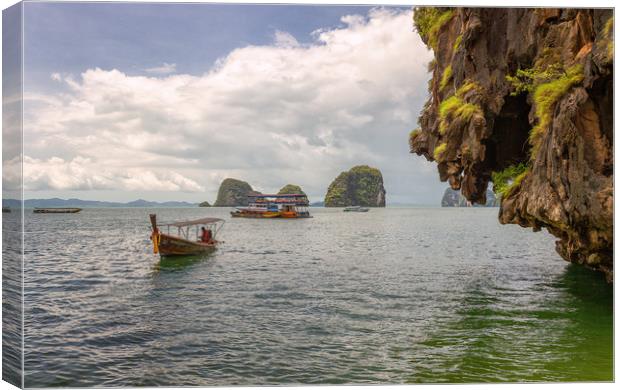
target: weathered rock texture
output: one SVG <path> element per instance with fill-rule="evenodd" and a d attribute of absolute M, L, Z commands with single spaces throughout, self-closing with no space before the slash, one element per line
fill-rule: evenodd
<path fill-rule="evenodd" d="M 499 216 L 501 223 L 512 223 L 537 230 L 545 228 L 558 238 L 555 249 L 564 259 L 603 271 L 609 281 L 613 280 L 613 16 L 612 10 L 554 9 L 460 8 L 451 10 L 439 9 L 444 19 L 415 20 L 423 41 L 434 49 L 435 61 L 430 64 L 433 74 L 430 86 L 430 97 L 419 119 L 420 128 L 412 132 L 410 139 L 411 151 L 438 163 L 439 176 L 471 201 L 484 203 L 487 186 L 492 174 L 519 163 L 527 164 L 527 169 L 514 180 L 502 198 Z M 529 71 L 519 76 L 518 69 Z"/>
<path fill-rule="evenodd" d="M 382 173 L 377 169 L 365 165 L 361 166 L 355 166 L 346 172 L 342 172 L 329 186 L 325 199 L 325 207 L 339 207 L 354 206 L 377 207 L 385 207 L 385 196 L 386 192 L 383 183 Z"/>
<path fill-rule="evenodd" d="M 291 184 L 287 184 L 279 190 L 278 194 L 299 194 L 306 195 L 304 191 L 302 190 L 300 186 Z"/>
<path fill-rule="evenodd" d="M 441 201 L 441 206 L 444 207 L 495 207 L 499 206 L 499 202 L 492 190 L 487 190 L 486 199 L 486 203 L 483 205 L 471 202 L 466 199 L 458 190 L 454 190 L 449 187 L 445 191 Z"/>
<path fill-rule="evenodd" d="M 256 193 L 248 183 L 246 182 L 231 178 L 227 178 L 222 182 L 218 191 L 217 199 L 213 206 L 218 207 L 248 206 L 248 194 Z"/>

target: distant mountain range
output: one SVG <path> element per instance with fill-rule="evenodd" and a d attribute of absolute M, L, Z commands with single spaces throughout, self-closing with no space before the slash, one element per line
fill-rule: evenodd
<path fill-rule="evenodd" d="M 76 198 L 68 199 L 53 198 L 51 199 L 28 199 L 24 202 L 26 208 L 43 207 L 68 207 L 91 208 L 125 207 L 197 207 L 198 203 L 180 202 L 176 201 L 160 202 L 148 201 L 141 199 L 125 203 L 117 202 L 97 201 L 74 199 Z M 2 199 L 2 206 L 5 207 L 16 208 L 20 207 L 20 201 L 15 199 Z"/>

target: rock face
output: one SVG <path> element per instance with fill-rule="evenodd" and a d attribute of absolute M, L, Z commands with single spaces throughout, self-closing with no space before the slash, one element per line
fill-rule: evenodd
<path fill-rule="evenodd" d="M 377 169 L 365 165 L 363 166 L 356 166 L 346 172 L 342 172 L 329 186 L 325 199 L 325 207 L 339 207 L 354 206 L 377 207 L 385 207 L 385 196 L 386 192 L 383 185 L 383 180 L 381 172 Z"/>
<path fill-rule="evenodd" d="M 256 193 L 248 183 L 246 182 L 231 178 L 227 178 L 222 182 L 218 191 L 217 199 L 214 205 L 216 207 L 223 207 L 246 206 L 248 205 L 248 201 L 247 196 L 252 193 Z"/>
<path fill-rule="evenodd" d="M 494 193 L 489 189 L 486 194 L 486 202 L 484 205 L 473 203 L 467 200 L 458 190 L 454 190 L 448 187 L 445 191 L 441 201 L 441 206 L 444 207 L 495 207 L 499 206 L 499 202 L 496 197 Z"/>
<path fill-rule="evenodd" d="M 301 194 L 306 195 L 304 191 L 302 190 L 300 186 L 291 184 L 287 184 L 279 190 L 278 194 L 282 195 L 285 194 Z"/>
<path fill-rule="evenodd" d="M 419 118 L 420 127 L 410 134 L 410 151 L 438 163 L 439 176 L 472 202 L 485 203 L 487 186 L 492 177 L 496 192 L 503 193 L 499 217 L 501 223 L 512 223 L 538 230 L 545 228 L 558 238 L 555 249 L 563 258 L 604 272 L 609 282 L 613 280 L 613 11 L 602 9 L 421 8 L 415 11 L 414 21 L 423 41 L 434 50 L 435 59 L 429 66 L 434 74 L 430 83 L 430 97 Z"/>

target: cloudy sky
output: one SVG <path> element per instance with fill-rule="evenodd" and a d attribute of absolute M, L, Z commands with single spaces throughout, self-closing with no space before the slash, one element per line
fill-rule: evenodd
<path fill-rule="evenodd" d="M 273 192 L 288 183 L 300 184 L 313 201 L 322 199 L 332 178 L 355 165 L 364 163 L 378 168 L 383 172 L 388 202 L 437 205 L 446 185 L 438 181 L 435 165 L 408 153 L 408 132 L 416 126 L 417 116 L 427 96 L 427 63 L 432 57 L 412 28 L 411 8 L 271 5 L 25 3 L 24 178 L 27 198 L 54 197 L 128 201 L 138 198 L 158 200 L 214 201 L 219 184 L 226 176 L 246 180 L 258 191 Z"/>

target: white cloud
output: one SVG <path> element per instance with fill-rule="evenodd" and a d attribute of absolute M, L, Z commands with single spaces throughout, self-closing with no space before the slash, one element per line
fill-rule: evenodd
<path fill-rule="evenodd" d="M 334 176 L 356 164 L 365 163 L 380 167 L 389 180 L 389 167 L 413 159 L 407 152 L 407 134 L 415 125 L 418 112 L 426 96 L 426 64 L 432 57 L 411 27 L 411 13 L 376 8 L 367 16 L 343 16 L 344 28 L 318 31 L 313 34 L 315 43 L 300 45 L 290 33 L 275 31 L 273 45 L 243 47 L 232 51 L 203 76 L 180 74 L 155 77 L 130 76 L 119 70 L 88 69 L 79 79 L 63 78 L 70 92 L 56 95 L 26 94 L 26 133 L 30 188 L 66 190 L 103 188 L 184 191 L 207 191 L 213 199 L 220 179 L 230 176 L 246 180 L 259 189 L 274 190 L 289 182 L 300 184 L 308 193 L 322 195 Z M 175 63 L 146 71 L 162 74 L 174 70 Z M 388 192 L 404 185 L 402 180 L 395 180 Z"/>
<path fill-rule="evenodd" d="M 70 160 L 54 157 L 44 160 L 25 157 L 23 164 L 24 190 L 28 191 L 47 190 L 113 190 L 136 191 L 184 191 L 189 192 L 204 191 L 204 188 L 194 181 L 183 176 L 171 170 L 163 170 L 135 168 L 121 168 L 104 166 L 88 158 L 78 156 Z M 9 172 L 18 172 L 19 159 L 14 159 L 6 164 Z M 18 176 L 10 176 L 5 178 L 9 182 L 19 180 Z"/>
<path fill-rule="evenodd" d="M 60 82 L 61 80 L 62 82 L 62 78 L 60 74 L 60 73 L 52 73 L 50 76 L 52 80 Z"/>
<path fill-rule="evenodd" d="M 299 43 L 295 37 L 289 33 L 284 31 L 276 30 L 274 34 L 274 44 L 278 47 L 286 47 L 291 48 L 299 46 Z"/>
<path fill-rule="evenodd" d="M 176 63 L 169 64 L 164 62 L 163 65 L 157 67 L 153 67 L 144 69 L 147 73 L 158 74 L 167 74 L 176 72 Z"/>

